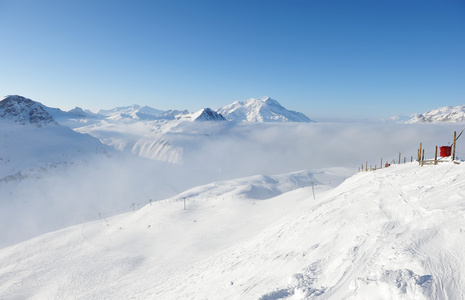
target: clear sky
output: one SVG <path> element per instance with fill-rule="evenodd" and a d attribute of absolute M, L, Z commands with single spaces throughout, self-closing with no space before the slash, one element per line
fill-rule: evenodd
<path fill-rule="evenodd" d="M 450 105 L 465 105 L 465 0 L 396 0 L 344 1 L 252 0 L 119 1 L 79 0 L 0 0 L 0 96 L 19 94 L 47 105 L 67 110 L 77 106 L 94 110 L 134 104 L 147 105 L 159 109 L 185 109 L 195 111 L 205 107 L 218 108 L 236 101 L 269 96 L 277 100 L 286 108 L 303 112 L 311 118 L 322 117 L 378 118 L 401 114 L 422 113 L 434 108 Z"/>

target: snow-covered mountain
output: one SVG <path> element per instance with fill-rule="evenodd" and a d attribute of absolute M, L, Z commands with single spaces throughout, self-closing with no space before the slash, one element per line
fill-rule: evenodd
<path fill-rule="evenodd" d="M 182 116 L 183 121 L 184 120 L 201 121 L 226 121 L 226 118 L 219 113 L 215 111 L 210 108 L 205 108 L 191 114 L 186 114 Z"/>
<path fill-rule="evenodd" d="M 409 120 L 405 123 L 415 123 L 426 122 L 431 123 L 448 122 L 452 123 L 463 122 L 465 121 L 465 105 L 460 106 L 455 106 L 457 107 L 448 106 L 432 110 L 423 114 L 416 114 Z"/>
<path fill-rule="evenodd" d="M 279 102 L 268 97 L 262 100 L 254 99 L 253 98 L 243 102 L 237 101 L 229 105 L 221 107 L 216 111 L 229 120 L 256 122 L 312 122 L 309 118 L 302 113 L 286 109 L 278 103 Z"/>
<path fill-rule="evenodd" d="M 40 103 L 36 102 L 24 97 L 16 95 L 7 96 L 0 101 L 0 118 L 10 120 L 18 123 L 22 125 L 32 125 L 36 127 L 40 127 L 48 125 L 57 125 L 57 124 L 51 114 L 48 113 L 44 106 Z"/>
<path fill-rule="evenodd" d="M 104 116 L 112 120 L 130 119 L 135 120 L 172 120 L 178 117 L 189 113 L 187 110 L 182 111 L 176 110 L 167 110 L 165 111 L 156 109 L 146 106 L 142 106 L 136 104 L 124 107 L 118 107 L 113 109 L 107 110 L 101 110 L 97 113 Z"/>
<path fill-rule="evenodd" d="M 204 108 L 206 109 L 201 110 L 198 114 L 194 119 L 196 121 L 224 121 L 226 120 L 221 114 L 216 112 L 209 108 Z"/>
<path fill-rule="evenodd" d="M 465 164 L 450 163 L 421 167 L 415 163 L 396 165 L 378 171 L 358 173 L 330 191 L 320 183 L 327 181 L 329 172 L 322 172 L 323 178 L 312 172 L 302 172 L 276 176 L 260 176 L 214 183 L 189 190 L 165 201 L 147 204 L 140 210 L 50 233 L 0 250 L 0 293 L 4 299 L 42 298 L 65 299 L 274 299 L 465 299 L 465 256 L 464 252 L 465 204 Z"/>

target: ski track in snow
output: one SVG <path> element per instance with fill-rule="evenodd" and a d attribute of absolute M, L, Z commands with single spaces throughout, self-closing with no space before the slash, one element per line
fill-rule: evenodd
<path fill-rule="evenodd" d="M 103 220 L 67 228 L 0 250 L 0 299 L 240 299 L 276 300 L 281 299 L 465 299 L 464 283 L 465 209 L 465 164 L 444 163 L 440 165 L 419 167 L 415 162 L 370 172 L 357 173 L 332 190 L 321 184 L 332 177 L 327 174 L 298 173 L 276 176 L 256 176 L 245 179 L 219 182 L 189 190 L 173 198 L 148 205 L 135 213 L 128 213 Z M 317 198 L 313 199 L 310 181 L 316 182 Z M 183 200 L 187 199 L 187 210 L 182 210 Z"/>

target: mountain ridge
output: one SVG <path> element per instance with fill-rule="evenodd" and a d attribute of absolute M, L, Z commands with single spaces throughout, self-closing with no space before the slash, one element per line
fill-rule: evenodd
<path fill-rule="evenodd" d="M 465 122 L 465 104 L 460 106 L 447 106 L 434 109 L 422 114 L 414 114 L 411 119 L 407 120 L 405 123 L 409 124 L 416 123 L 445 123 L 447 122 L 452 123 L 456 123 Z"/>

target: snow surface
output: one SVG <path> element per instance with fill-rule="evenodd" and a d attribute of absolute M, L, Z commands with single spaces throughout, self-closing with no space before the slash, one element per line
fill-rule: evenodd
<path fill-rule="evenodd" d="M 370 172 L 357 173 L 332 190 L 322 184 L 325 180 L 310 171 L 274 176 L 262 176 L 214 183 L 189 190 L 167 200 L 149 204 L 137 211 L 63 229 L 0 250 L 0 294 L 3 299 L 301 299 L 465 299 L 465 259 L 463 249 L 465 245 L 465 164 L 448 163 L 421 167 L 416 163 L 408 163 Z M 315 181 L 316 200 L 309 185 L 310 180 Z M 320 174 L 328 177 L 328 171 Z"/>

